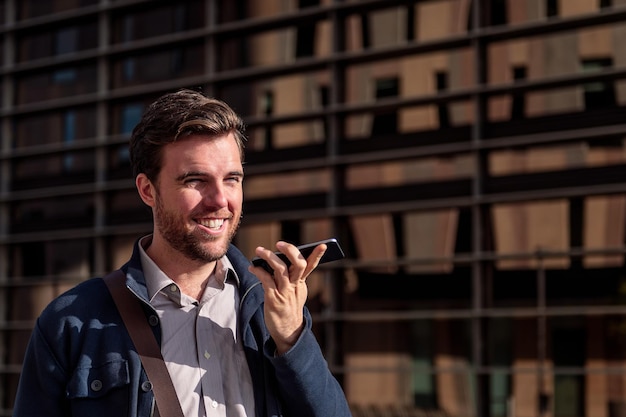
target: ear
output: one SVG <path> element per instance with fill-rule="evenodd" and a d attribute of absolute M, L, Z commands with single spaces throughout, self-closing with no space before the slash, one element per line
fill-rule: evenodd
<path fill-rule="evenodd" d="M 137 175 L 135 182 L 136 182 L 136 187 L 138 191 L 140 197 L 147 206 L 154 207 L 155 205 L 155 197 L 156 191 L 154 186 L 152 182 L 148 178 L 145 174 L 141 173 L 142 174 Z"/>

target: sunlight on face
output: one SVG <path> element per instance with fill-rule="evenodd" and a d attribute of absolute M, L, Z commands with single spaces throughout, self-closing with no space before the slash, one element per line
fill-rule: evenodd
<path fill-rule="evenodd" d="M 163 150 L 163 164 L 155 190 L 154 219 L 156 232 L 171 249 L 194 261 L 212 262 L 224 256 L 240 224 L 243 195 L 242 187 L 243 173 L 239 149 L 232 134 L 215 137 L 195 135 L 166 146 Z"/>

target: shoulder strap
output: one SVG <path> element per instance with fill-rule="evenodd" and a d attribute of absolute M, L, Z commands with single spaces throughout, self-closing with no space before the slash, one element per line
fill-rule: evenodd
<path fill-rule="evenodd" d="M 157 407 L 154 415 L 166 417 L 184 417 L 173 384 L 162 356 L 161 351 L 138 300 L 131 293 L 125 283 L 126 277 L 122 270 L 116 270 L 103 278 L 110 292 L 138 353 L 153 390 Z"/>

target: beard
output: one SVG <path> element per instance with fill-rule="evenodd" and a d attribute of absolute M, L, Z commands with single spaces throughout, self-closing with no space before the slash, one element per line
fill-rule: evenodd
<path fill-rule="evenodd" d="M 168 211 L 163 205 L 160 198 L 157 198 L 155 209 L 155 225 L 157 225 L 162 236 L 169 244 L 172 249 L 179 252 L 192 261 L 199 261 L 207 263 L 217 261 L 225 255 L 232 240 L 238 229 L 241 217 L 234 218 L 234 214 L 229 220 L 230 223 L 228 232 L 225 240 L 223 236 L 214 236 L 200 230 L 188 231 L 184 219 L 172 211 Z M 207 247 L 207 243 L 219 243 L 221 240 L 221 245 L 214 247 Z"/>

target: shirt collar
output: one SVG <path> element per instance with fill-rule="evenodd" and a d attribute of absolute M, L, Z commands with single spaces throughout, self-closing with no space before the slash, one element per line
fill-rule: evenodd
<path fill-rule="evenodd" d="M 152 235 L 148 235 L 140 239 L 139 244 L 139 252 L 149 297 L 151 303 L 157 293 L 161 291 L 165 288 L 174 285 L 178 289 L 178 285 L 166 275 L 150 257 L 145 250 L 150 246 L 152 239 Z M 217 261 L 214 273 L 217 280 L 223 283 L 230 282 L 238 287 L 241 284 L 239 278 L 230 261 L 226 255 L 225 255 Z M 180 305 L 180 291 L 178 291 L 178 302 Z M 166 293 L 172 294 L 171 290 Z"/>

